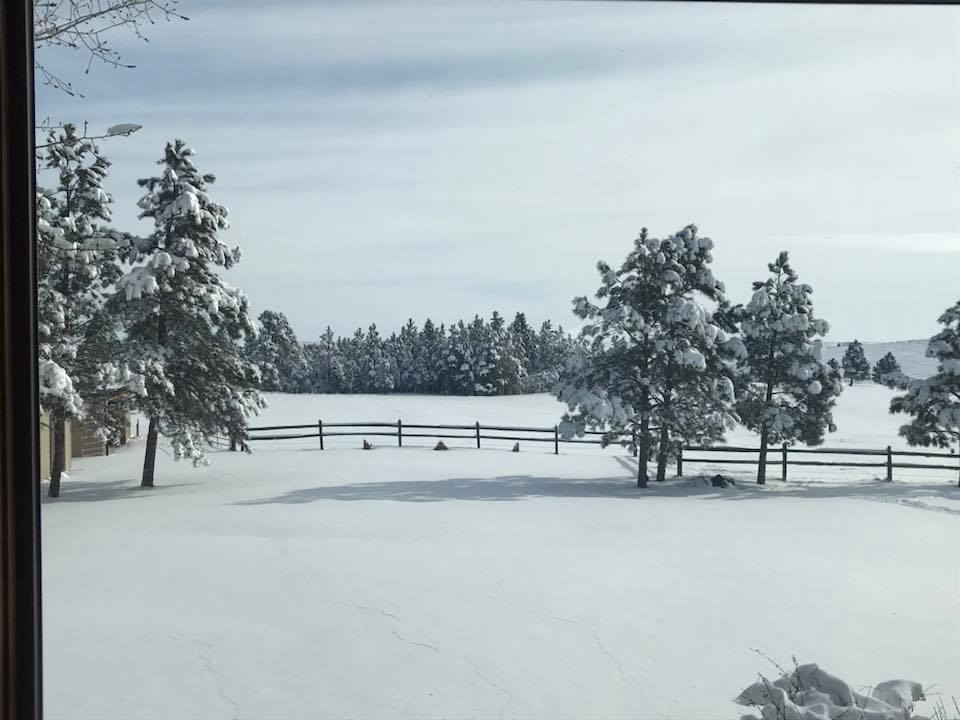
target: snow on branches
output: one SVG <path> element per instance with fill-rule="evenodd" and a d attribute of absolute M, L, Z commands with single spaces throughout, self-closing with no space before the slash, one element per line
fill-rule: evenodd
<path fill-rule="evenodd" d="M 151 485 L 153 462 L 149 454 L 159 431 L 171 439 L 176 457 L 186 457 L 197 463 L 205 462 L 204 444 L 216 435 L 225 434 L 245 448 L 247 419 L 263 407 L 258 368 L 242 356 L 242 343 L 252 341 L 258 335 L 244 294 L 224 281 L 219 273 L 240 261 L 240 249 L 226 246 L 219 234 L 228 227 L 227 208 L 214 202 L 207 191 L 215 180 L 214 175 L 200 173 L 192 161 L 193 152 L 180 139 L 166 145 L 160 175 L 137 181 L 145 192 L 139 202 L 142 218 L 153 219 L 154 229 L 149 236 L 133 239 L 122 251 L 122 258 L 132 267 L 116 284 L 129 320 L 126 346 L 130 362 L 144 375 L 146 392 L 137 402 L 150 418 L 147 461 L 142 484 Z"/>
<path fill-rule="evenodd" d="M 884 377 L 884 382 L 891 386 L 900 388 L 904 393 L 892 399 L 890 407 L 891 413 L 903 413 L 912 417 L 911 421 L 900 428 L 900 433 L 910 445 L 949 447 L 960 442 L 960 300 L 941 315 L 938 321 L 944 328 L 929 340 L 926 356 L 938 359 L 937 374 L 925 379 L 912 379 L 898 372 L 887 373 Z"/>
<path fill-rule="evenodd" d="M 602 283 L 596 293 L 599 305 L 583 297 L 573 299 L 574 313 L 587 322 L 581 333 L 588 344 L 581 354 L 572 357 L 553 392 L 569 406 L 560 428 L 565 436 L 582 435 L 587 428 L 603 429 L 605 443 L 616 442 L 639 448 L 638 485 L 646 487 L 648 459 L 656 454 L 658 480 L 664 479 L 666 463 L 681 445 L 718 442 L 737 419 L 733 413 L 735 358 L 744 352 L 742 343 L 730 334 L 735 330 L 723 286 L 711 272 L 713 241 L 699 235 L 694 224 L 664 239 L 651 238 L 644 229 L 618 271 L 603 262 L 597 264 Z"/>
<path fill-rule="evenodd" d="M 842 389 L 840 374 L 823 363 L 823 337 L 829 329 L 828 322 L 814 316 L 811 286 L 798 282 L 798 277 L 790 265 L 788 254 L 784 250 L 769 267 L 770 277 L 753 283 L 753 296 L 746 306 L 736 308 L 734 314 L 739 321 L 746 352 L 739 356 L 743 384 L 737 404 L 738 413 L 744 425 L 760 435 L 760 461 L 758 465 L 758 483 L 765 483 L 765 457 L 768 444 L 800 441 L 813 445 L 821 443 L 825 431 L 834 429 L 832 410 Z"/>
<path fill-rule="evenodd" d="M 911 720 L 925 720 L 927 718 L 912 714 L 916 702 L 926 700 L 921 684 L 905 680 L 891 680 L 872 685 L 865 694 L 855 690 L 849 683 L 821 669 L 815 663 L 797 665 L 791 673 L 783 673 L 779 679 L 771 681 L 763 677 L 742 691 L 734 702 L 759 709 L 760 716 L 752 714 L 742 716 L 741 720 Z"/>

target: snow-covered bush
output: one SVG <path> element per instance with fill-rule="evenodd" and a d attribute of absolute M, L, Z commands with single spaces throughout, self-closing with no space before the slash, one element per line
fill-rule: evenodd
<path fill-rule="evenodd" d="M 863 693 L 856 690 L 848 683 L 812 664 L 799 665 L 789 674 L 783 673 L 779 679 L 771 681 L 763 676 L 740 693 L 735 702 L 758 709 L 760 714 L 748 714 L 741 716 L 741 720 L 926 720 L 926 716 L 912 714 L 916 702 L 926 700 L 921 684 L 913 681 L 893 680 L 879 683 Z"/>

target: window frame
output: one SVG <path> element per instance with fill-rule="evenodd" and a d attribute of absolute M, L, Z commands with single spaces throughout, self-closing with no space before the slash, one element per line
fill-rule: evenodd
<path fill-rule="evenodd" d="M 43 711 L 42 682 L 39 445 L 39 401 L 37 371 L 37 325 L 35 230 L 35 175 L 33 65 L 33 4 L 28 0 L 4 0 L 0 5 L 0 604 L 3 616 L 0 626 L 0 718 L 7 720 L 40 720 Z"/>

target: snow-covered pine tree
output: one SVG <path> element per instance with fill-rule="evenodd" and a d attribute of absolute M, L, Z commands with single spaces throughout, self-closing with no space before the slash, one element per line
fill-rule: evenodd
<path fill-rule="evenodd" d="M 668 460 L 680 445 L 717 442 L 736 419 L 731 413 L 733 399 L 733 354 L 743 352 L 743 343 L 728 334 L 730 316 L 722 285 L 710 271 L 712 241 L 698 235 L 696 226 L 692 225 L 663 240 L 650 238 L 644 228 L 620 269 L 615 271 L 603 262 L 597 263 L 602 283 L 595 296 L 603 303 L 597 306 L 584 297 L 574 299 L 574 314 L 589 322 L 582 331 L 590 346 L 571 358 L 554 392 L 571 410 L 564 417 L 560 427 L 563 436 L 581 435 L 587 427 L 604 429 L 603 443 L 618 442 L 632 446 L 639 440 L 638 487 L 647 487 L 649 458 L 657 456 L 657 480 L 664 480 Z M 719 305 L 719 312 L 711 313 L 697 301 L 700 295 Z"/>
<path fill-rule="evenodd" d="M 257 367 L 243 357 L 241 343 L 256 337 L 256 326 L 250 316 L 246 296 L 220 278 L 220 271 L 233 267 L 242 257 L 239 248 L 229 249 L 219 236 L 228 226 L 226 208 L 212 201 L 207 191 L 215 180 L 214 175 L 200 173 L 192 161 L 193 151 L 180 139 L 166 145 L 160 175 L 137 181 L 145 191 L 139 202 L 141 217 L 153 220 L 154 232 L 131 243 L 121 254 L 133 268 L 117 282 L 118 293 L 130 318 L 125 346 L 130 360 L 145 377 L 146 395 L 138 399 L 139 408 L 150 418 L 141 486 L 153 487 L 158 434 L 162 433 L 171 440 L 175 458 L 188 457 L 196 464 L 206 461 L 204 443 L 223 433 L 245 448 L 247 418 L 265 406 L 259 389 L 260 377 Z"/>
<path fill-rule="evenodd" d="M 304 350 L 306 369 L 299 383 L 300 392 L 313 393 L 337 393 L 343 391 L 344 383 L 344 371 L 342 358 L 337 347 L 337 342 L 332 329 L 328 326 L 318 342 L 304 344 Z"/>
<path fill-rule="evenodd" d="M 514 344 L 514 338 L 508 329 L 503 318 L 498 312 L 494 310 L 488 329 L 488 333 L 490 348 L 490 358 L 492 365 L 489 375 L 489 383 L 493 393 L 503 395 L 518 393 L 524 376 L 524 370 L 521 355 Z"/>
<path fill-rule="evenodd" d="M 537 338 L 536 333 L 528 323 L 526 316 L 523 312 L 517 312 L 509 327 L 509 332 L 511 333 L 516 354 L 522 365 L 524 376 L 535 372 L 534 365 Z"/>
<path fill-rule="evenodd" d="M 822 338 L 830 328 L 827 322 L 814 316 L 811 286 L 798 282 L 798 276 L 789 264 L 788 252 L 782 251 L 773 263 L 768 264 L 770 277 L 753 283 L 753 296 L 749 303 L 736 311 L 746 351 L 740 359 L 744 382 L 736 405 L 742 424 L 760 435 L 760 444 L 757 483 L 765 484 L 768 444 L 800 441 L 810 445 L 821 444 L 825 430 L 834 431 L 832 410 L 842 389 L 842 380 L 838 373 L 824 364 Z"/>
<path fill-rule="evenodd" d="M 285 314 L 265 309 L 258 318 L 258 335 L 246 344 L 245 351 L 247 359 L 258 367 L 261 377 L 262 389 L 266 391 L 279 392 L 294 392 L 299 376 L 304 372 L 306 365 L 303 349 Z"/>
<path fill-rule="evenodd" d="M 469 374 L 473 383 L 470 394 L 477 395 L 489 395 L 495 392 L 493 377 L 495 363 L 493 335 L 487 323 L 478 314 L 467 326 L 467 334 L 469 349 Z"/>
<path fill-rule="evenodd" d="M 844 377 L 849 379 L 851 387 L 855 380 L 865 380 L 869 379 L 871 370 L 870 365 L 865 356 L 862 345 L 858 340 L 854 340 L 848 346 L 844 354 L 841 362 L 844 372 Z"/>
<path fill-rule="evenodd" d="M 884 376 L 892 373 L 897 374 L 901 372 L 901 367 L 892 352 L 888 352 L 873 366 L 872 377 L 875 383 L 884 384 Z"/>
<path fill-rule="evenodd" d="M 926 353 L 927 357 L 936 358 L 938 362 L 937 374 L 925 379 L 911 379 L 901 373 L 886 375 L 887 384 L 903 389 L 905 393 L 891 399 L 890 413 L 904 413 L 912 417 L 911 421 L 900 428 L 900 433 L 911 446 L 935 446 L 945 448 L 960 444 L 960 300 L 941 315 L 938 321 L 944 328 L 929 340 Z"/>
<path fill-rule="evenodd" d="M 401 329 L 394 342 L 392 355 L 396 373 L 395 389 L 397 392 L 410 393 L 418 390 L 416 369 L 419 341 L 419 330 L 411 317 Z"/>
<path fill-rule="evenodd" d="M 102 188 L 110 164 L 91 140 L 79 138 L 73 125 L 67 123 L 59 133 L 52 131 L 40 160 L 46 169 L 57 174 L 56 186 L 37 195 L 38 237 L 39 376 L 42 405 L 49 414 L 53 443 L 49 496 L 58 497 L 65 456 L 65 421 L 88 417 L 101 426 L 107 440 L 113 429 L 108 419 L 106 390 L 131 379 L 116 363 L 116 324 L 105 311 L 105 303 L 120 272 L 116 250 L 126 239 L 107 225 L 111 221 L 110 198 Z"/>
<path fill-rule="evenodd" d="M 418 392 L 438 395 L 441 391 L 440 377 L 444 366 L 444 354 L 445 339 L 441 330 L 428 318 L 425 322 L 417 340 L 417 349 L 414 361 L 414 385 Z"/>
<path fill-rule="evenodd" d="M 363 344 L 361 348 L 360 366 L 362 370 L 362 379 L 365 389 L 362 391 L 376 394 L 394 391 L 394 366 L 386 350 L 385 344 L 380 335 L 375 324 L 372 324 L 363 340 Z"/>
<path fill-rule="evenodd" d="M 368 391 L 367 379 L 363 362 L 363 351 L 365 339 L 362 329 L 358 328 L 351 338 L 337 338 L 337 350 L 342 363 L 343 371 L 343 391 L 347 393 L 362 393 Z"/>

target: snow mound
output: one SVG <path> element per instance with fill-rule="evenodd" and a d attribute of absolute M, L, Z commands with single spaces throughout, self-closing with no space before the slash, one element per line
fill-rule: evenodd
<path fill-rule="evenodd" d="M 912 713 L 915 701 L 926 700 L 921 685 L 916 682 L 904 680 L 891 680 L 876 685 L 865 694 L 856 691 L 846 682 L 811 663 L 797 666 L 792 673 L 772 682 L 763 677 L 740 693 L 735 702 L 760 709 L 760 716 L 751 714 L 742 716 L 741 720 L 846 720 L 927 720 Z"/>

